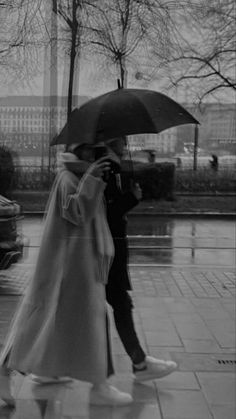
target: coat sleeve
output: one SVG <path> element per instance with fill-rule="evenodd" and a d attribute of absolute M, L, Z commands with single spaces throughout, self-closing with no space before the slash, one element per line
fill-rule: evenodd
<path fill-rule="evenodd" d="M 70 222 L 76 225 L 82 222 L 89 222 L 94 216 L 103 198 L 103 193 L 105 188 L 105 184 L 102 180 L 91 175 L 85 173 L 83 177 L 78 182 L 77 178 L 73 174 L 72 176 L 67 172 L 62 178 L 60 192 L 60 210 L 61 216 Z"/>

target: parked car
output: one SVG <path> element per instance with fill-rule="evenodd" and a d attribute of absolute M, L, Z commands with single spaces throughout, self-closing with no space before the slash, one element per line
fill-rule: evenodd
<path fill-rule="evenodd" d="M 23 256 L 23 252 L 25 240 L 22 234 L 20 234 L 18 227 L 18 222 L 20 219 L 21 209 L 19 205 L 15 202 L 8 199 L 1 195 L 0 196 L 0 270 L 7 269 L 14 263 L 16 263 Z"/>

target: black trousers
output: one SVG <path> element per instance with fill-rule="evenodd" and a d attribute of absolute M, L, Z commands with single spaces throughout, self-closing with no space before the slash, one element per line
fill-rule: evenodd
<path fill-rule="evenodd" d="M 108 315 L 106 312 L 106 329 L 107 347 L 107 377 L 108 377 L 114 374 L 114 369 L 113 364 L 111 351 L 110 336 L 110 328 Z"/>
<path fill-rule="evenodd" d="M 120 281 L 113 281 L 108 282 L 106 286 L 106 297 L 107 301 L 111 306 L 113 310 L 114 319 L 117 331 L 127 353 L 131 359 L 133 364 L 137 364 L 143 362 L 146 356 L 141 346 L 135 330 L 132 312 L 133 307 L 133 303 L 131 298 L 127 290 L 120 285 Z"/>

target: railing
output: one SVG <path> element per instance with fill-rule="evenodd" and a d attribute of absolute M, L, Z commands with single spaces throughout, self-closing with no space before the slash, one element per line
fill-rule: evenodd
<path fill-rule="evenodd" d="M 176 192 L 207 192 L 205 191 L 214 192 L 218 191 L 221 192 L 235 192 L 236 176 L 236 172 L 233 167 L 228 165 L 223 167 L 219 171 L 215 172 L 208 167 L 199 167 L 195 173 L 190 166 L 180 169 L 176 168 L 175 175 L 175 186 L 174 188 Z M 13 189 L 39 191 L 48 190 L 51 188 L 56 172 L 56 168 L 49 168 L 48 166 L 26 165 L 20 165 L 15 167 L 15 172 L 13 182 Z M 155 178 L 150 182 L 156 182 Z"/>
<path fill-rule="evenodd" d="M 13 189 L 44 190 L 50 188 L 52 184 L 55 177 L 55 169 L 44 166 L 27 165 L 25 166 L 19 165 L 15 166 L 15 170 L 13 180 Z"/>

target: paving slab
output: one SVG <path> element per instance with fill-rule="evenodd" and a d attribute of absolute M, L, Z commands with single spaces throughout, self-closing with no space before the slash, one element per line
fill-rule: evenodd
<path fill-rule="evenodd" d="M 204 394 L 209 404 L 219 405 L 220 404 L 234 404 L 236 392 L 235 370 L 234 368 L 234 372 L 229 372 L 225 373 L 221 372 L 205 372 L 195 373 L 199 381 Z"/>
<path fill-rule="evenodd" d="M 218 353 L 224 352 L 225 354 L 225 349 L 221 348 L 217 342 L 213 339 L 198 339 L 195 338 L 191 339 L 183 339 L 183 344 L 186 352 L 199 353 L 208 353 L 210 354 L 220 352 Z M 230 347 L 229 352 L 233 351 L 235 350 L 231 348 Z"/>
<path fill-rule="evenodd" d="M 235 344 L 235 323 L 233 319 L 227 320 L 217 320 L 213 319 L 211 320 L 207 319 L 206 321 L 208 329 L 222 348 L 229 348 L 234 346 Z"/>
<path fill-rule="evenodd" d="M 164 419 L 213 419 L 208 405 L 203 395 L 200 391 L 190 390 L 167 390 L 169 391 L 160 390 L 158 392 L 160 404 Z"/>
<path fill-rule="evenodd" d="M 212 335 L 210 331 L 204 323 L 203 321 L 197 321 L 197 322 L 187 318 L 185 319 L 173 319 L 174 322 L 179 336 L 183 342 L 184 339 L 211 339 Z"/>
<path fill-rule="evenodd" d="M 217 405 L 219 404 L 213 405 L 210 406 L 214 419 L 235 419 L 236 415 L 236 410 L 235 403 L 234 403 L 230 405 L 229 404 L 223 405 L 224 404 Z"/>
<path fill-rule="evenodd" d="M 155 382 L 158 390 L 166 390 L 170 389 L 177 390 L 200 390 L 200 386 L 195 374 L 192 372 L 186 372 L 176 371 L 175 373 L 163 378 L 162 379 Z"/>

